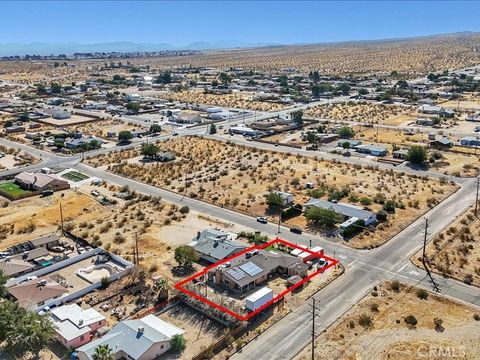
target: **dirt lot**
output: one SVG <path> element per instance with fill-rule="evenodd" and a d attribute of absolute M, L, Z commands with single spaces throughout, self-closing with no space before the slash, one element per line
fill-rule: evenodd
<path fill-rule="evenodd" d="M 65 128 L 71 131 L 78 131 L 84 134 L 93 135 L 97 137 L 103 138 L 107 138 L 107 132 L 113 132 L 117 134 L 121 131 L 125 130 L 132 131 L 136 131 L 147 130 L 147 129 L 137 124 L 129 123 L 119 119 L 110 119 L 108 120 L 100 120 L 89 122 L 84 124 L 78 125 L 65 126 Z M 114 141 L 118 138 L 115 136 Z"/>
<path fill-rule="evenodd" d="M 5 201 L 0 209 L 0 248 L 6 248 L 22 241 L 58 231 L 60 222 L 60 202 L 62 207 L 65 224 L 67 229 L 95 244 L 131 260 L 134 246 L 135 235 L 138 235 L 141 265 L 153 275 L 158 272 L 171 277 L 171 268 L 175 265 L 173 259 L 173 251 L 176 246 L 190 242 L 195 236 L 197 232 L 208 227 L 215 227 L 236 232 L 245 231 L 245 228 L 206 217 L 194 212 L 182 213 L 179 207 L 162 201 L 156 198 L 150 198 L 139 195 L 127 201 L 113 197 L 113 193 L 122 190 L 111 186 L 95 187 L 87 185 L 79 187 L 81 192 L 69 190 L 45 198 L 35 197 L 10 203 Z M 117 203 L 107 206 L 101 205 L 93 196 L 87 195 L 92 188 L 100 192 L 99 198 L 105 196 Z"/>
<path fill-rule="evenodd" d="M 476 359 L 480 357 L 480 333 L 476 330 L 479 326 L 479 322 L 475 320 L 473 316 L 480 313 L 479 309 L 458 303 L 427 293 L 427 299 L 420 299 L 416 288 L 411 288 L 401 284 L 398 291 L 391 290 L 391 283 L 385 283 L 357 304 L 316 339 L 316 359 L 403 359 L 408 360 L 457 358 L 452 356 L 434 356 L 447 347 L 454 348 L 461 358 L 470 359 Z M 310 345 L 294 359 L 300 360 L 310 359 Z M 414 316 L 418 322 L 416 326 L 408 325 L 404 319 L 410 315 Z"/>
<path fill-rule="evenodd" d="M 19 150 L 5 147 L 0 145 L 0 153 L 4 154 L 4 156 L 0 157 L 0 170 L 6 170 L 26 165 L 30 165 L 38 163 L 39 159 L 36 158 L 31 155 Z"/>
<path fill-rule="evenodd" d="M 157 315 L 161 319 L 169 322 L 186 331 L 185 332 L 184 336 L 186 340 L 186 349 L 181 355 L 173 354 L 166 354 L 159 358 L 160 360 L 175 359 L 190 359 L 206 347 L 215 342 L 219 338 L 224 335 L 224 327 L 217 322 L 210 319 L 198 312 L 183 304 L 179 304 L 164 312 Z"/>
<path fill-rule="evenodd" d="M 382 244 L 391 236 L 410 223 L 431 206 L 443 199 L 454 190 L 455 186 L 450 184 L 416 176 L 379 170 L 373 167 L 367 168 L 325 161 L 318 159 L 264 151 L 196 137 L 184 137 L 160 143 L 161 150 L 174 151 L 178 158 L 173 162 L 162 164 L 142 164 L 137 161 L 138 150 L 128 150 L 89 159 L 89 163 L 95 166 L 104 166 L 116 173 L 135 178 L 146 183 L 161 187 L 218 205 L 255 215 L 265 215 L 267 210 L 264 195 L 275 189 L 293 193 L 295 202 L 301 204 L 307 201 L 309 196 L 303 182 L 314 182 L 319 189 L 324 189 L 322 198 L 340 189 L 346 190 L 347 196 L 343 201 L 355 202 L 360 197 L 368 197 L 382 202 L 383 197 L 396 201 L 399 205 L 395 214 L 390 215 L 388 222 L 380 224 L 374 231 L 368 231 L 350 241 L 349 245 L 360 248 Z M 301 226 L 314 232 L 318 230 L 307 225 L 304 217 L 296 217 L 287 224 Z M 381 204 L 373 203 L 370 209 L 377 211 L 382 208 Z"/>
<path fill-rule="evenodd" d="M 439 234 L 427 245 L 427 259 L 430 270 L 476 286 L 480 286 L 480 219 L 474 215 L 474 208 L 473 206 L 455 221 L 450 227 Z M 421 260 L 422 252 L 418 251 L 411 259 L 418 266 L 423 267 Z"/>
<path fill-rule="evenodd" d="M 202 90 L 197 91 L 172 92 L 167 95 L 168 99 L 172 101 L 186 102 L 192 104 L 202 104 L 244 109 L 248 109 L 262 111 L 277 111 L 286 108 L 286 106 L 281 104 L 251 100 L 253 93 L 239 93 L 223 94 L 219 95 L 215 94 L 205 94 Z"/>
<path fill-rule="evenodd" d="M 306 116 L 325 119 L 329 119 L 343 121 L 350 121 L 371 123 L 378 124 L 399 125 L 411 122 L 417 115 L 415 107 L 394 105 L 382 105 L 363 102 L 348 102 L 344 103 L 337 103 L 325 105 L 321 105 L 308 109 L 305 113 Z"/>

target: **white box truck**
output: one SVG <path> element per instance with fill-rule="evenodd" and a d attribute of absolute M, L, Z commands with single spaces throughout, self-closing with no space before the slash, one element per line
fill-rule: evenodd
<path fill-rule="evenodd" d="M 269 301 L 273 299 L 273 290 L 267 287 L 264 287 L 249 296 L 245 299 L 245 305 L 246 309 L 250 311 L 254 311 L 259 308 L 265 304 Z"/>

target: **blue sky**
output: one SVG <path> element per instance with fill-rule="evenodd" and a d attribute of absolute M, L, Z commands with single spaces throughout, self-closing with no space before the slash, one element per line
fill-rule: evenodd
<path fill-rule="evenodd" d="M 145 1 L 50 1 L 5 2 L 1 1 L 0 43 L 21 42 L 72 42 L 91 43 L 122 41 L 168 43 L 178 47 L 197 41 L 210 42 L 232 40 L 256 43 L 306 43 L 401 37 L 465 31 L 480 31 L 480 2 L 418 1 L 373 1 L 369 2 L 353 1 L 304 1 L 210 1 Z"/>

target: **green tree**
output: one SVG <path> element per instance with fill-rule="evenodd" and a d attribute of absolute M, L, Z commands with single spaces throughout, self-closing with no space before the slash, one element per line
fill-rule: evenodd
<path fill-rule="evenodd" d="M 2 298 L 6 296 L 7 294 L 6 284 L 8 279 L 8 277 L 1 269 L 0 272 L 0 298 Z"/>
<path fill-rule="evenodd" d="M 6 122 L 5 120 L 4 126 L 5 128 L 8 127 L 14 126 L 12 125 L 14 124 L 12 120 L 7 120 Z"/>
<path fill-rule="evenodd" d="M 343 138 L 350 139 L 351 137 L 352 139 L 355 134 L 354 130 L 350 127 L 346 126 L 339 128 L 337 132 L 340 137 Z"/>
<path fill-rule="evenodd" d="M 316 98 L 320 96 L 321 91 L 320 91 L 321 89 L 319 85 L 317 84 L 313 84 L 311 87 L 312 96 Z"/>
<path fill-rule="evenodd" d="M 28 113 L 23 113 L 19 115 L 18 114 L 17 120 L 22 122 L 26 122 L 30 121 L 30 117 L 29 117 Z"/>
<path fill-rule="evenodd" d="M 266 200 L 266 202 L 271 210 L 277 210 L 283 206 L 283 199 L 281 195 L 275 192 L 271 192 L 266 195 L 265 194 Z"/>
<path fill-rule="evenodd" d="M 107 345 L 100 345 L 95 348 L 95 351 L 93 355 L 93 360 L 114 360 L 114 355 L 113 357 L 112 349 Z"/>
<path fill-rule="evenodd" d="M 171 349 L 175 352 L 181 353 L 182 352 L 186 349 L 186 341 L 182 334 L 178 334 L 176 335 L 175 335 L 171 338 L 170 343 Z"/>
<path fill-rule="evenodd" d="M 120 143 L 125 143 L 130 142 L 130 141 L 133 137 L 132 133 L 131 132 L 127 130 L 122 130 L 124 131 L 120 131 L 118 135 L 118 139 Z"/>
<path fill-rule="evenodd" d="M 216 134 L 217 132 L 216 125 L 212 123 L 209 128 L 209 134 Z"/>
<path fill-rule="evenodd" d="M 291 116 L 295 124 L 299 127 L 303 126 L 303 114 L 304 114 L 302 110 L 296 110 L 291 113 Z"/>
<path fill-rule="evenodd" d="M 341 221 L 342 216 L 331 209 L 325 209 L 319 208 L 315 206 L 310 206 L 305 212 L 305 217 L 316 225 L 320 226 L 324 228 L 330 228 L 334 227 L 337 222 Z"/>
<path fill-rule="evenodd" d="M 413 145 L 408 151 L 406 156 L 406 160 L 413 164 L 422 164 L 426 161 L 427 157 L 427 151 L 425 147 L 418 145 Z"/>
<path fill-rule="evenodd" d="M 17 359 L 22 358 L 27 355 L 37 355 L 43 349 L 53 340 L 55 333 L 52 322 L 45 316 L 36 313 L 19 306 L 18 303 L 5 300 L 0 303 L 0 317 L 2 324 L 0 327 L 0 344 L 8 358 L 13 358 Z"/>
<path fill-rule="evenodd" d="M 155 79 L 155 83 L 163 84 L 167 84 L 171 83 L 172 80 L 171 73 L 168 71 L 161 74 Z"/>
<path fill-rule="evenodd" d="M 37 93 L 37 94 L 42 95 L 46 94 L 47 91 L 46 90 L 45 86 L 42 84 L 37 84 L 35 85 Z"/>
<path fill-rule="evenodd" d="M 53 82 L 50 85 L 51 93 L 60 93 L 62 89 L 61 85 L 57 83 Z"/>
<path fill-rule="evenodd" d="M 152 124 L 150 127 L 150 132 L 155 134 L 161 132 L 161 126 L 158 124 Z"/>
<path fill-rule="evenodd" d="M 312 131 L 308 131 L 306 134 L 306 138 L 307 142 L 313 144 L 317 143 L 317 138 L 316 134 Z"/>
<path fill-rule="evenodd" d="M 169 296 L 170 283 L 168 279 L 162 278 L 155 282 L 154 286 L 157 291 L 159 291 L 157 302 L 161 302 L 167 300 Z"/>
<path fill-rule="evenodd" d="M 232 78 L 231 80 L 231 76 L 223 72 L 219 75 L 219 79 L 220 81 L 224 86 L 228 86 L 229 83 L 230 85 Z"/>
<path fill-rule="evenodd" d="M 349 84 L 347 83 L 342 83 L 338 85 L 336 89 L 338 91 L 343 95 L 348 95 L 350 92 L 351 88 Z"/>
<path fill-rule="evenodd" d="M 154 144 L 150 143 L 151 144 L 143 144 L 141 148 L 141 153 L 143 156 L 151 158 L 155 156 L 159 151 L 160 150 L 159 147 Z"/>
<path fill-rule="evenodd" d="M 193 247 L 187 245 L 178 246 L 175 250 L 174 258 L 177 263 L 181 266 L 188 267 L 186 268 L 190 268 L 192 267 L 192 263 L 198 260 L 198 255 L 196 251 L 195 251 Z"/>
<path fill-rule="evenodd" d="M 126 109 L 127 109 L 135 113 L 138 113 L 140 111 L 140 107 L 139 103 L 135 102 L 129 102 L 128 104 L 127 102 Z"/>

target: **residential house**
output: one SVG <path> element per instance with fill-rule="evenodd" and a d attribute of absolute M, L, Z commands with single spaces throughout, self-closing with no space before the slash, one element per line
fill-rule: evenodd
<path fill-rule="evenodd" d="M 417 125 L 426 126 L 433 126 L 435 123 L 433 119 L 431 118 L 416 118 L 415 122 Z"/>
<path fill-rule="evenodd" d="M 393 158 L 400 159 L 405 159 L 408 153 L 408 150 L 406 149 L 401 149 L 393 152 Z"/>
<path fill-rule="evenodd" d="M 469 136 L 467 136 L 460 139 L 460 145 L 464 146 L 475 147 L 480 146 L 480 139 L 475 137 Z"/>
<path fill-rule="evenodd" d="M 53 308 L 49 313 L 50 319 L 54 325 L 56 334 L 56 339 L 67 348 L 77 348 L 91 341 L 97 330 L 105 326 L 106 324 L 106 318 L 94 309 L 93 308 L 83 309 L 76 304 L 72 304 Z"/>
<path fill-rule="evenodd" d="M 12 259 L 0 261 L 0 269 L 6 276 L 11 277 L 16 277 L 29 272 L 36 266 L 25 260 L 16 258 L 12 258 Z"/>
<path fill-rule="evenodd" d="M 357 152 L 361 153 L 365 153 L 374 156 L 383 156 L 387 155 L 387 150 L 385 147 L 371 144 L 367 144 L 363 145 L 359 145 L 354 148 Z"/>
<path fill-rule="evenodd" d="M 343 147 L 345 143 L 348 143 L 349 147 L 350 148 L 354 148 L 362 144 L 363 143 L 359 140 L 347 139 L 341 139 L 337 142 L 337 146 L 339 147 Z"/>
<path fill-rule="evenodd" d="M 25 132 L 25 127 L 23 126 L 14 126 L 16 125 L 8 127 L 5 128 L 5 132 L 8 134 L 14 133 L 18 133 Z"/>
<path fill-rule="evenodd" d="M 151 360 L 159 357 L 170 349 L 170 341 L 173 336 L 184 334 L 183 330 L 153 315 L 149 315 L 143 318 L 134 320 L 125 320 L 118 323 L 105 335 L 82 346 L 77 349 L 78 357 L 81 360 L 93 360 L 96 348 L 101 345 L 108 346 L 112 351 L 113 359 Z"/>
<path fill-rule="evenodd" d="M 328 209 L 332 210 L 348 219 L 351 218 L 355 218 L 358 220 L 363 220 L 366 226 L 373 224 L 377 221 L 376 214 L 370 211 L 357 206 L 345 203 L 336 203 L 320 199 L 310 198 L 307 203 L 304 204 L 304 211 L 313 206 L 323 209 Z"/>
<path fill-rule="evenodd" d="M 273 190 L 275 191 L 272 192 L 280 196 L 282 200 L 282 206 L 287 206 L 293 203 L 294 199 L 294 198 L 293 194 L 285 192 Z"/>
<path fill-rule="evenodd" d="M 443 137 L 439 139 L 436 139 L 430 142 L 430 146 L 434 148 L 440 148 L 438 149 L 444 148 L 448 148 L 453 146 L 453 142 L 449 139 L 445 137 Z"/>
<path fill-rule="evenodd" d="M 228 233 L 214 229 L 208 229 L 198 232 L 196 236 L 189 245 L 195 249 L 201 259 L 205 260 L 211 263 L 214 263 L 229 257 L 244 250 L 247 246 L 234 241 L 234 234 Z"/>
<path fill-rule="evenodd" d="M 19 305 L 28 309 L 35 309 L 44 304 L 50 300 L 58 298 L 62 296 L 66 293 L 68 293 L 68 289 L 54 281 L 43 279 L 36 279 L 21 283 L 8 288 L 9 297 L 10 297 L 19 303 Z"/>
<path fill-rule="evenodd" d="M 67 181 L 62 180 L 54 177 L 50 175 L 41 173 L 33 173 L 25 171 L 15 176 L 15 183 L 24 189 L 35 191 L 55 190 L 54 191 L 66 189 L 70 187 Z"/>
<path fill-rule="evenodd" d="M 234 292 L 243 293 L 260 285 L 276 274 L 285 274 L 289 276 L 297 275 L 303 278 L 307 276 L 308 266 L 300 259 L 294 256 L 280 252 L 263 250 L 254 250 L 234 258 L 230 261 L 215 267 L 207 272 L 208 280 L 218 286 L 224 287 Z"/>

